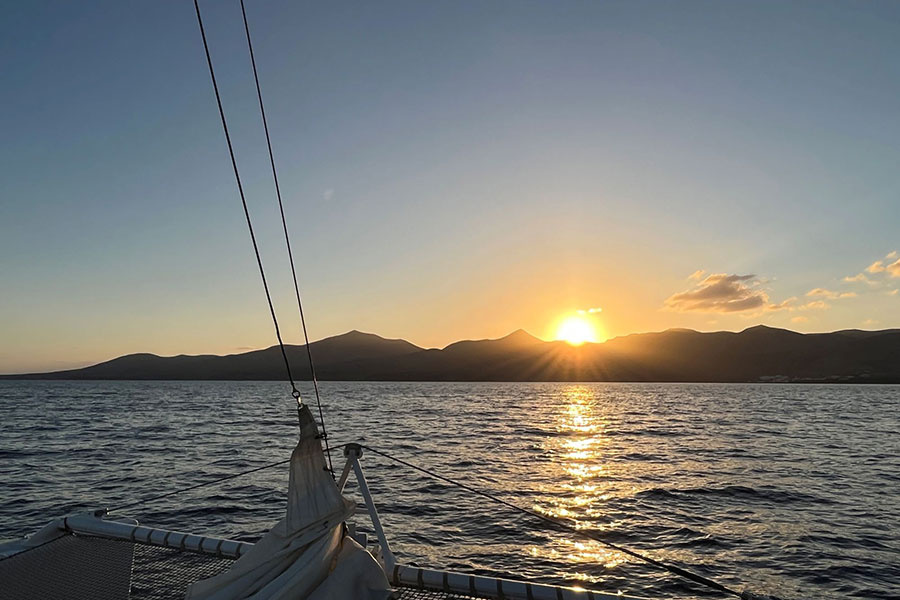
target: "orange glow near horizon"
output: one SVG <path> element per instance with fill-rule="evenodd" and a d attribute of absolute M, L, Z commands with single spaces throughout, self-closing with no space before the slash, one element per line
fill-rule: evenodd
<path fill-rule="evenodd" d="M 595 343 L 599 341 L 596 328 L 592 322 L 588 317 L 576 316 L 569 316 L 562 320 L 557 329 L 555 339 L 564 341 L 574 346 L 579 346 L 587 342 Z"/>

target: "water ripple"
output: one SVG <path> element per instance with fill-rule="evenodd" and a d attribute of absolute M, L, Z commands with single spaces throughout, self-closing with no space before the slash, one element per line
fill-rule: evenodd
<path fill-rule="evenodd" d="M 696 570 L 732 586 L 794 598 L 900 598 L 900 503 L 896 492 L 900 474 L 900 386 L 367 383 L 326 382 L 321 385 L 331 436 L 335 441 L 361 441 L 543 513 L 562 516 L 608 540 Z M 122 504 L 288 457 L 296 436 L 296 414 L 284 384 L 269 382 L 0 382 L 0 538 L 31 533 L 56 515 Z M 601 545 L 542 528 L 533 518 L 501 509 L 464 492 L 369 454 L 362 461 L 395 552 L 405 561 L 490 575 L 507 574 L 651 597 L 708 598 L 705 591 Z M 255 540 L 282 516 L 288 473 L 274 468 L 127 511 L 145 524 Z M 352 482 L 347 493 L 360 501 Z"/>

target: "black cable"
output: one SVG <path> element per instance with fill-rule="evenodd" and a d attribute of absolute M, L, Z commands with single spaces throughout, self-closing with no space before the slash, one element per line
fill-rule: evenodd
<path fill-rule="evenodd" d="M 650 557 L 607 541 L 592 532 L 579 529 L 566 521 L 524 508 L 495 496 L 364 445 L 367 450 L 415 470 L 561 528 L 668 571 L 721 592 L 741 597 L 740 593 L 701 575 L 690 572 L 680 567 L 666 564 Z M 264 271 L 237 165 L 216 79 L 198 1 L 193 0 L 219 112 L 248 228 L 279 345 L 294 398 L 298 400 L 298 413 L 300 395 L 293 378 Z M 282 201 L 261 92 L 243 0 L 241 6 L 267 144 L 290 262 L 297 299 L 323 432 L 330 469 L 334 474 L 315 374 L 289 239 Z M 288 459 L 205 483 L 199 484 L 111 509 L 117 511 L 231 479 L 289 462 Z"/>
<path fill-rule="evenodd" d="M 522 507 L 491 494 L 441 475 L 365 445 L 360 446 L 378 455 L 439 480 L 466 490 L 517 511 L 531 516 L 575 534 L 586 538 L 665 570 L 718 591 L 740 597 L 740 593 L 701 575 L 686 570 L 680 567 L 666 564 L 650 557 L 605 540 L 598 535 L 586 530 L 580 529 L 565 520 L 536 512 Z"/>
<path fill-rule="evenodd" d="M 227 476 L 211 481 L 175 490 L 174 491 L 147 498 L 123 505 L 108 509 L 108 512 L 116 512 L 137 506 L 199 488 L 216 484 L 248 474 L 284 464 L 289 463 L 291 459 L 286 459 L 276 462 L 267 464 L 250 470 Z"/>
<path fill-rule="evenodd" d="M 256 87 L 259 107 L 265 134 L 270 162 L 283 228 L 284 238 L 289 259 L 295 292 L 307 354 L 322 430 L 321 436 L 325 443 L 326 453 L 328 459 L 329 469 L 334 477 L 334 470 L 329 449 L 329 445 L 316 374 L 313 361 L 298 282 L 291 246 L 280 187 L 264 105 L 245 7 L 244 0 L 240 2 L 246 36 Z"/>
<path fill-rule="evenodd" d="M 300 393 L 295 384 L 279 327 L 273 303 L 265 275 L 262 261 L 238 169 L 231 139 L 215 75 L 198 1 L 194 0 L 195 9 L 214 91 L 236 181 L 259 270 L 282 356 L 284 361 L 288 379 L 292 388 L 292 395 L 295 399 L 299 399 Z M 299 405 L 298 403 L 298 418 L 299 416 Z"/>
<path fill-rule="evenodd" d="M 414 470 L 487 499 L 565 530 L 576 535 L 595 541 L 610 548 L 720 592 L 740 597 L 744 597 L 741 593 L 731 589 L 715 581 L 677 566 L 667 564 L 640 553 L 603 539 L 595 533 L 579 528 L 564 520 L 530 510 L 468 485 L 441 475 L 366 445 L 359 445 L 364 449 Z M 194 485 L 108 509 L 108 512 L 116 512 L 200 488 L 213 485 L 272 467 L 289 463 L 291 459 L 285 459 L 211 481 Z M 331 449 L 333 451 L 341 448 L 349 444 L 342 444 Z"/>
<path fill-rule="evenodd" d="M 155 496 L 150 497 L 123 505 L 108 509 L 108 512 L 117 512 L 121 510 L 138 506 L 154 501 L 189 491 L 204 487 L 213 485 L 249 474 L 284 464 L 289 463 L 291 459 L 286 459 L 264 465 L 235 474 L 230 475 L 214 480 L 179 489 Z M 348 444 L 341 444 L 332 448 L 331 451 L 335 451 L 342 448 Z"/>

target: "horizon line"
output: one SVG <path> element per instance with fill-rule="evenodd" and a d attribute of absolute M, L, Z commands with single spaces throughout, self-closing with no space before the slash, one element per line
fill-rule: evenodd
<path fill-rule="evenodd" d="M 680 327 L 673 327 L 658 331 L 635 332 L 611 337 L 599 342 L 586 342 L 574 345 L 560 339 L 546 340 L 529 332 L 523 328 L 519 328 L 503 336 L 495 338 L 463 339 L 452 342 L 442 347 L 430 347 L 420 346 L 404 338 L 386 337 L 380 334 L 353 329 L 341 333 L 323 337 L 310 341 L 310 345 L 353 334 L 373 336 L 386 341 L 398 341 L 407 343 L 423 351 L 435 350 L 442 351 L 456 344 L 468 342 L 483 342 L 503 340 L 521 332 L 542 343 L 550 344 L 555 343 L 567 344 L 574 349 L 585 347 L 602 346 L 608 342 L 632 336 L 659 334 L 678 331 L 709 335 L 722 333 L 739 334 L 755 329 L 766 329 L 783 331 L 802 336 L 823 335 L 852 332 L 880 333 L 900 330 L 900 328 L 892 327 L 877 329 L 848 328 L 830 331 L 812 332 L 803 333 L 789 329 L 762 324 L 757 324 L 737 331 L 724 329 L 711 331 L 706 331 Z M 122 354 L 94 362 L 82 363 L 52 370 L 42 371 L 29 370 L 25 371 L 0 373 L 0 376 L 10 376 L 55 373 L 81 369 L 101 364 L 122 358 L 143 355 L 161 358 L 194 357 L 219 357 L 236 356 L 278 348 L 278 343 L 262 347 L 246 347 L 240 351 L 222 354 L 206 353 L 190 354 L 186 353 L 163 355 L 150 352 L 134 352 Z M 306 344 L 285 343 L 284 347 L 303 348 Z"/>

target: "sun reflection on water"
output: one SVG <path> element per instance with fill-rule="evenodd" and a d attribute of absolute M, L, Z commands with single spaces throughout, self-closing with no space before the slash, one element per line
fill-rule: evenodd
<path fill-rule="evenodd" d="M 605 434 L 609 422 L 590 387 L 582 385 L 571 385 L 564 388 L 565 408 L 558 412 L 553 428 L 555 435 L 548 435 L 544 443 L 544 448 L 550 458 L 553 473 L 551 479 L 557 484 L 543 488 L 540 500 L 532 507 L 541 513 L 570 520 L 576 527 L 600 531 L 613 529 L 621 524 L 605 515 L 604 504 L 611 496 L 608 489 L 609 467 L 605 456 L 609 440 Z M 572 576 L 583 581 L 595 582 L 603 578 L 597 574 L 600 567 L 614 568 L 626 562 L 629 557 L 593 541 L 576 539 L 561 533 L 550 545 L 530 547 L 531 556 L 567 561 L 575 565 L 582 565 Z"/>

